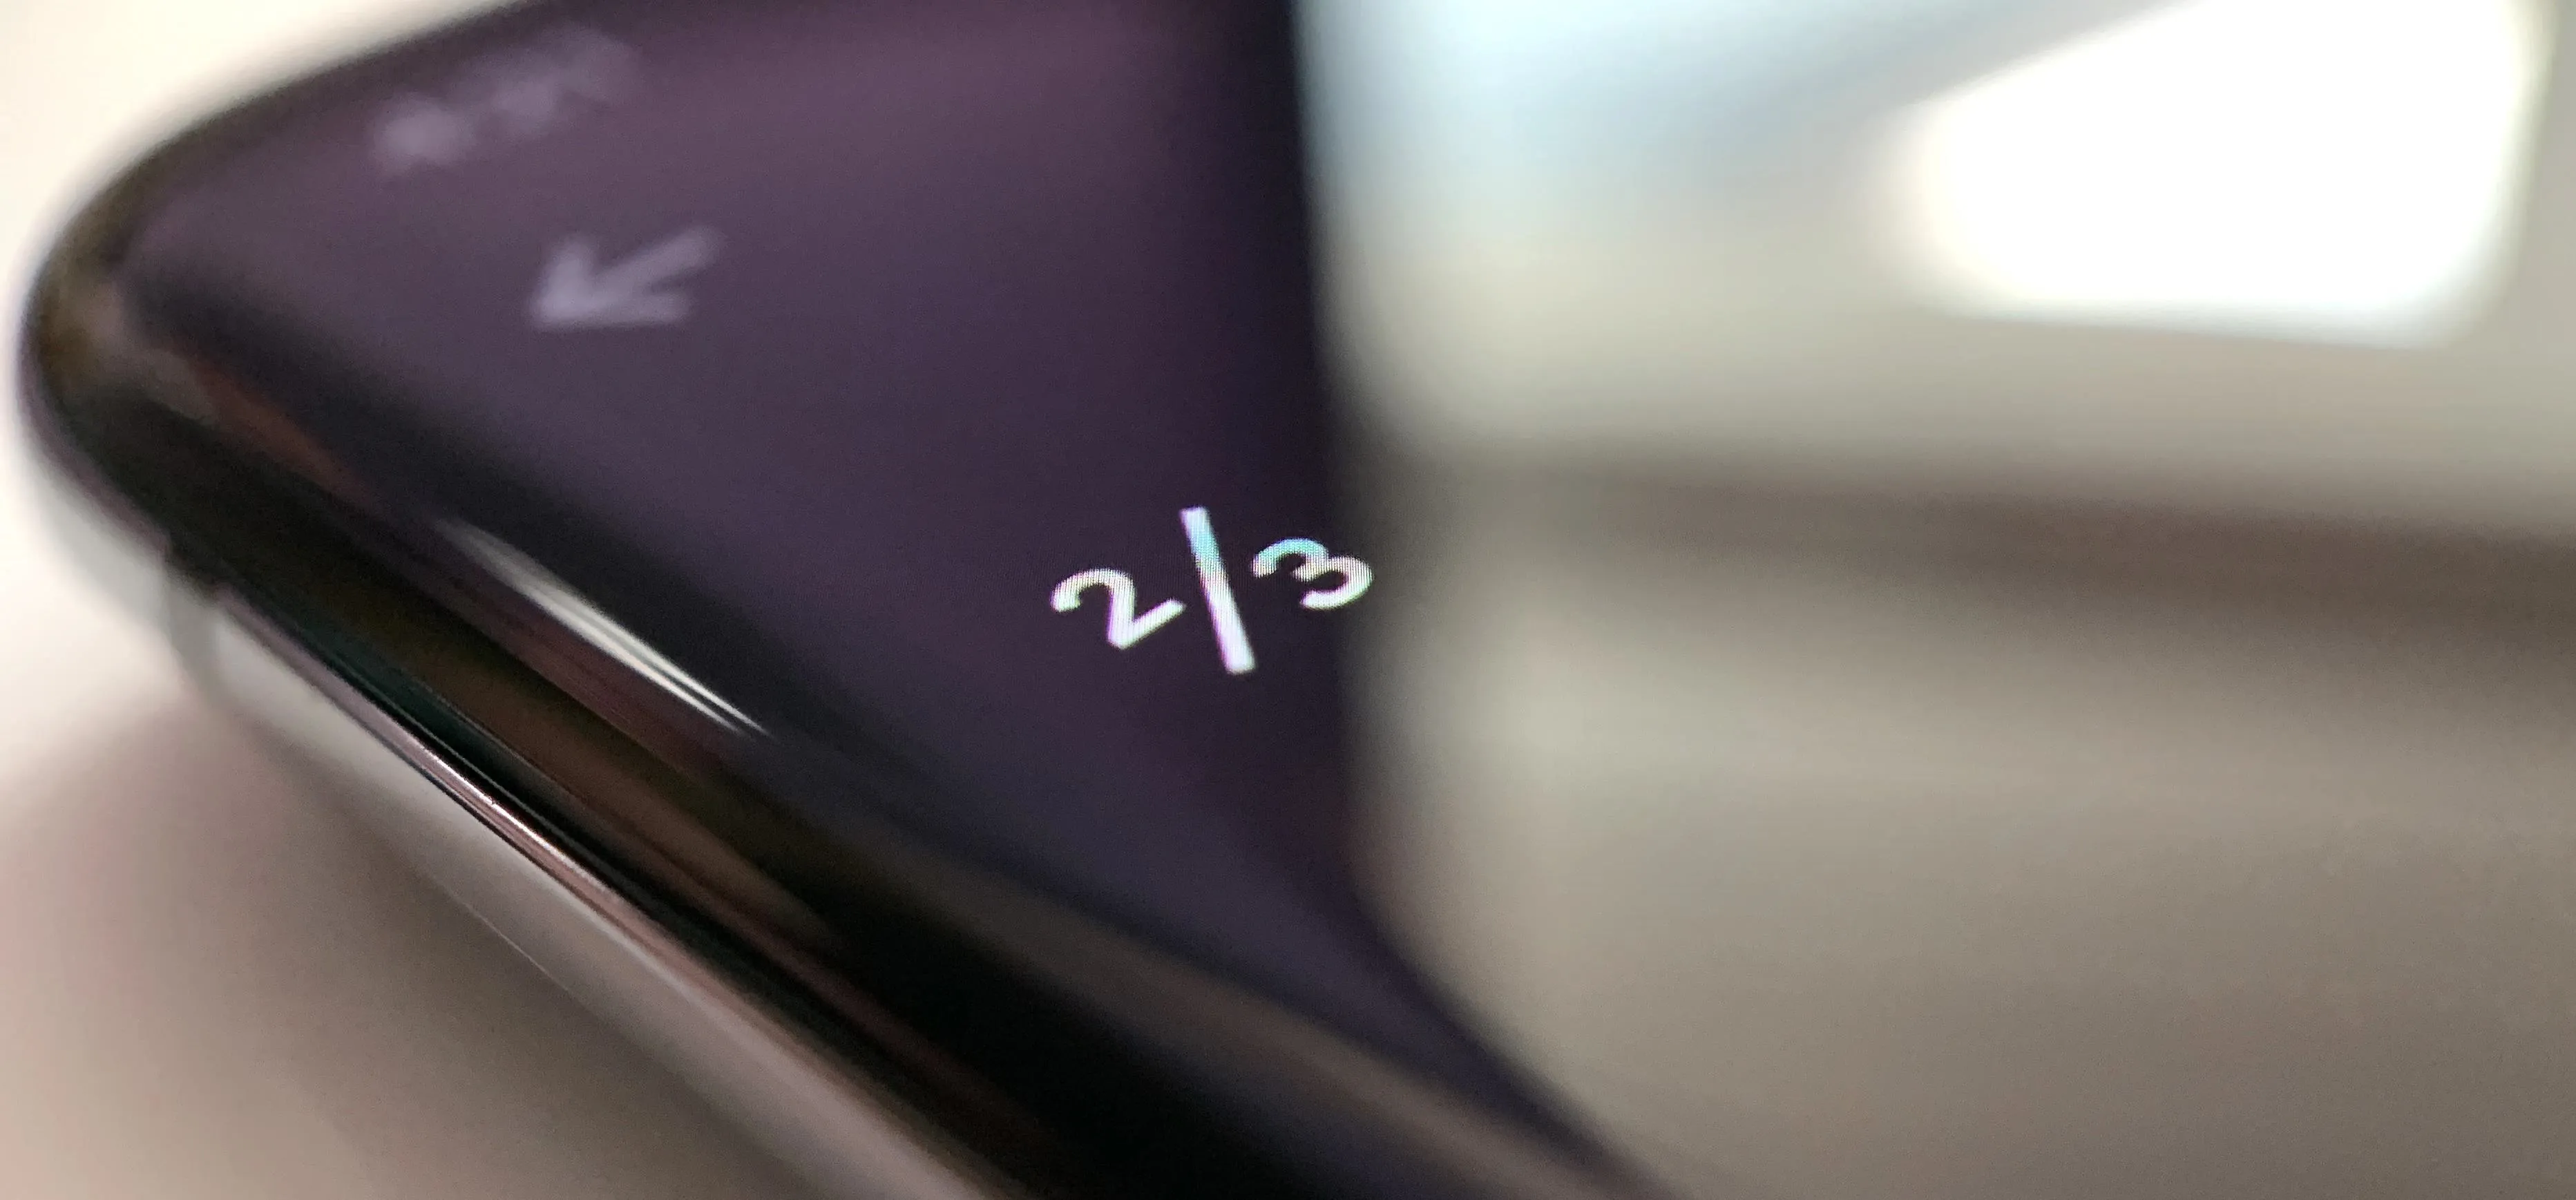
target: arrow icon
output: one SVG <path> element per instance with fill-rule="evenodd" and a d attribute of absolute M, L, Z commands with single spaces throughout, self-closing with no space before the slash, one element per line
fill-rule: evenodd
<path fill-rule="evenodd" d="M 672 325 L 684 321 L 690 309 L 687 293 L 665 287 L 713 263 L 720 240 L 715 230 L 701 226 L 686 229 L 644 248 L 607 267 L 598 266 L 596 245 L 586 236 L 567 237 L 554 246 L 528 307 L 532 326 L 541 330 Z"/>

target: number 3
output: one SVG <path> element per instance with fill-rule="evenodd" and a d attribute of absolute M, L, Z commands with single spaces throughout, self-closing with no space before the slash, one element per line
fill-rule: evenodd
<path fill-rule="evenodd" d="M 1059 612 L 1069 612 L 1081 606 L 1081 593 L 1095 586 L 1107 589 L 1111 595 L 1106 634 L 1108 643 L 1121 650 L 1128 648 L 1183 612 L 1185 607 L 1179 600 L 1165 600 L 1140 618 L 1135 614 L 1136 588 L 1130 577 L 1117 570 L 1095 569 L 1078 573 L 1061 581 L 1052 592 L 1052 607 Z"/>
<path fill-rule="evenodd" d="M 1253 575 L 1266 577 L 1277 572 L 1283 559 L 1293 555 L 1304 561 L 1292 572 L 1299 581 L 1312 582 L 1324 574 L 1339 574 L 1343 583 L 1332 589 L 1306 592 L 1300 602 L 1306 608 L 1320 610 L 1337 608 L 1358 599 L 1373 583 L 1373 570 L 1363 561 L 1353 557 L 1333 555 L 1320 543 L 1302 537 L 1280 540 L 1260 551 L 1251 564 Z"/>

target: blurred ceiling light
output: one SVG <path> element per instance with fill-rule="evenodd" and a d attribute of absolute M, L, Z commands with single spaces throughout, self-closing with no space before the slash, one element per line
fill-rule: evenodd
<path fill-rule="evenodd" d="M 2546 6 L 2526 0 L 2185 0 L 2046 52 L 1911 109 L 1898 120 L 1886 165 L 1891 233 L 1910 280 L 1938 305 L 1986 316 L 2191 329 L 2335 341 L 2408 344 L 2442 340 L 2475 318 L 2509 254 L 2550 34 Z"/>

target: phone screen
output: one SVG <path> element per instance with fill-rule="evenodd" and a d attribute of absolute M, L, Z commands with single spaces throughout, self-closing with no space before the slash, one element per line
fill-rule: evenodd
<path fill-rule="evenodd" d="M 2342 7 L 2274 0 L 1592 5 L 975 0 L 930 6 L 531 4 L 333 75 L 174 190 L 131 257 L 139 315 L 271 399 L 341 488 L 488 572 L 705 719 L 735 732 L 746 770 L 826 827 L 891 823 L 1063 898 L 1512 1118 L 1602 1146 L 1679 1195 L 1962 1196 L 2514 1193 L 2565 1175 L 2570 981 L 2563 871 L 2567 631 L 2544 598 L 2576 494 L 2564 481 L 2547 186 L 2548 13 L 2507 0 Z"/>

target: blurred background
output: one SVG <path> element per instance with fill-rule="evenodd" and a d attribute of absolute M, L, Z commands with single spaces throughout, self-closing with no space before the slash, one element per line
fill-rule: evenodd
<path fill-rule="evenodd" d="M 2576 428 L 2559 403 L 2570 233 L 2547 84 L 2558 10 L 2535 0 L 1637 0 L 1580 6 L 1529 0 L 1314 4 L 1330 191 L 1340 197 L 1344 322 L 1409 436 L 1448 443 L 1543 445 L 1548 453 L 1911 488 L 1929 486 L 2557 529 L 2575 510 L 2553 439 Z"/>
<path fill-rule="evenodd" d="M 1379 561 L 1425 582 L 1370 609 L 1380 885 L 1417 945 L 1488 1023 L 1660 1176 L 1688 1195 L 1977 1197 L 2550 1196 L 2576 1193 L 2576 819 L 2576 364 L 2567 330 L 2576 319 L 2576 92 L 2551 85 L 2567 14 L 2524 0 L 1843 0 L 1555 4 L 1501 0 L 1344 0 L 1311 5 L 1335 327 L 1369 447 Z"/>
<path fill-rule="evenodd" d="M 2576 581 L 2575 94 L 2550 84 L 2569 21 L 2543 0 L 1317 0 L 1307 6 L 1330 321 L 1368 462 L 1357 502 L 1420 585 L 1368 613 L 1378 887 L 1423 957 L 1614 1139 L 1684 1194 L 1830 1197 L 2549 1196 L 2576 1192 Z M 787 1186 L 705 1112 L 332 816 L 298 802 L 231 725 L 186 696 L 153 638 L 75 582 L 34 527 L 24 463 L 9 456 L 0 532 L 0 1184 L 3 1195 L 783 1195 Z M 0 229 L 13 282 L 84 192 L 178 121 L 292 66 L 456 10 L 445 3 L 0 3 Z"/>

